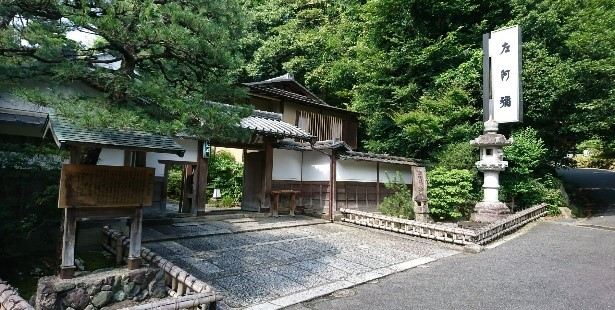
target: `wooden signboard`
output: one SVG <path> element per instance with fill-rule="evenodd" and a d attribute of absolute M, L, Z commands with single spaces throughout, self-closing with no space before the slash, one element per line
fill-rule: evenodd
<path fill-rule="evenodd" d="M 155 169 L 151 168 L 134 167 L 64 164 L 62 168 L 60 184 L 59 200 L 58 207 L 63 208 L 114 207 L 144 207 L 152 205 L 152 200 Z"/>

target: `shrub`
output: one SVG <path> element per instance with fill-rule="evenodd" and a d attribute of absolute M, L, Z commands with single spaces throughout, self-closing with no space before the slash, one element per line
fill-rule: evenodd
<path fill-rule="evenodd" d="M 385 186 L 392 193 L 384 198 L 379 207 L 379 211 L 386 215 L 409 219 L 414 219 L 414 209 L 413 211 L 414 204 L 411 192 L 407 187 L 399 173 L 392 179 L 387 175 L 388 180 Z"/>
<path fill-rule="evenodd" d="M 509 169 L 500 175 L 502 179 L 501 186 L 500 197 L 502 201 L 513 202 L 513 209 L 523 209 L 539 203 L 546 202 L 551 206 L 553 212 L 557 212 L 557 207 L 564 206 L 565 202 L 560 191 L 560 181 L 556 178 L 546 162 L 546 157 L 547 149 L 535 130 L 531 128 L 526 128 L 512 133 L 513 144 L 504 148 L 504 158 L 509 161 Z"/>
<path fill-rule="evenodd" d="M 182 183 L 182 170 L 181 166 L 172 166 L 169 172 L 167 183 L 167 193 L 169 198 L 173 200 L 177 200 L 181 199 Z"/>
<path fill-rule="evenodd" d="M 220 189 L 222 198 L 229 197 L 234 203 L 240 201 L 242 194 L 243 166 L 241 163 L 237 163 L 231 153 L 224 151 L 218 151 L 212 155 L 209 160 L 208 183 L 208 189 L 212 189 L 216 188 Z M 208 192 L 208 197 L 211 197 L 212 192 Z"/>
<path fill-rule="evenodd" d="M 444 220 L 449 219 L 456 220 L 463 216 L 462 210 L 467 209 L 468 206 L 473 204 L 473 181 L 475 174 L 471 170 L 465 169 L 449 169 L 442 167 L 437 167 L 432 170 L 428 171 L 428 202 L 431 215 L 435 219 Z"/>
<path fill-rule="evenodd" d="M 479 153 L 475 147 L 468 142 L 462 142 L 446 145 L 436 156 L 437 167 L 440 167 L 450 169 L 462 169 L 475 170 L 475 164 L 479 159 Z"/>

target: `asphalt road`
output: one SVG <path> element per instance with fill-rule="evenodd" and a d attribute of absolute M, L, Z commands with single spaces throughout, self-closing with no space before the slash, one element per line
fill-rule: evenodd
<path fill-rule="evenodd" d="M 294 306 L 290 309 L 483 309 L 615 309 L 615 231 L 578 226 L 568 223 L 543 221 L 523 234 L 496 247 L 477 254 L 461 254 L 434 262 L 425 268 L 417 268 L 382 279 L 378 282 L 358 286 L 349 291 L 342 292 L 322 298 Z"/>
<path fill-rule="evenodd" d="M 305 309 L 476 309 L 615 309 L 615 171 L 595 169 L 568 169 L 557 171 L 566 182 L 573 185 L 590 198 L 592 217 L 571 221 L 540 221 L 513 239 L 478 254 L 462 254 L 440 260 L 422 268 L 417 268 L 384 278 L 377 282 L 358 286 L 352 289 L 294 306 L 294 310 Z"/>

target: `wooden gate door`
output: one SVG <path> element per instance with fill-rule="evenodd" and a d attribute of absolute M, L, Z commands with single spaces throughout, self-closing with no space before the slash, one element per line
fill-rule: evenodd
<path fill-rule="evenodd" d="M 262 185 L 265 162 L 265 152 L 262 151 L 258 152 L 246 152 L 244 149 L 244 164 L 243 187 L 243 194 L 241 206 L 242 210 L 255 211 L 259 211 L 262 204 L 263 193 L 262 192 L 263 187 Z"/>

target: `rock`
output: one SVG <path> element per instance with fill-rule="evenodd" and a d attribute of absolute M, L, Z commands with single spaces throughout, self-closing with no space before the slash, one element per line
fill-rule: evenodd
<path fill-rule="evenodd" d="M 55 284 L 54 288 L 57 293 L 59 293 L 71 290 L 75 288 L 77 286 L 73 283 L 67 282 L 61 282 Z"/>
<path fill-rule="evenodd" d="M 153 280 L 155 281 L 150 282 L 148 286 L 148 290 L 154 298 L 163 298 L 167 296 L 167 290 L 166 286 L 163 281 L 159 281 Z"/>
<path fill-rule="evenodd" d="M 104 285 L 113 285 L 114 279 L 114 277 L 112 276 L 108 277 L 104 280 Z"/>
<path fill-rule="evenodd" d="M 82 259 L 78 258 L 77 257 L 74 261 L 74 263 L 77 268 L 77 269 L 82 271 L 86 269 L 85 268 L 84 261 Z"/>
<path fill-rule="evenodd" d="M 472 244 L 468 244 L 463 247 L 464 252 L 469 253 L 474 253 L 472 254 L 480 253 L 483 249 L 484 248 L 480 245 L 473 243 Z"/>
<path fill-rule="evenodd" d="M 142 270 L 134 270 L 136 271 L 131 271 L 129 274 L 129 278 L 130 280 L 139 284 L 141 284 L 145 282 L 145 277 L 146 279 L 145 272 Z"/>
<path fill-rule="evenodd" d="M 103 285 L 102 282 L 101 282 L 90 285 L 87 289 L 87 291 L 88 295 L 93 296 L 100 292 Z"/>
<path fill-rule="evenodd" d="M 79 310 L 85 309 L 90 301 L 89 295 L 87 294 L 86 290 L 82 288 L 78 288 L 69 292 L 66 296 L 63 301 L 64 305 Z"/>
<path fill-rule="evenodd" d="M 115 301 L 120 302 L 126 299 L 126 294 L 123 290 L 119 290 L 114 294 L 113 298 Z"/>
<path fill-rule="evenodd" d="M 572 212 L 570 208 L 566 207 L 560 207 L 558 208 L 560 212 L 562 218 L 566 219 L 570 219 L 573 218 Z"/>
<path fill-rule="evenodd" d="M 36 302 L 36 296 L 37 295 L 33 294 L 28 301 L 29 304 L 33 306 L 35 306 Z"/>
<path fill-rule="evenodd" d="M 113 293 L 110 291 L 101 291 L 92 298 L 92 303 L 94 306 L 99 308 L 107 304 L 111 301 L 113 297 Z"/>
<path fill-rule="evenodd" d="M 110 285 L 103 285 L 101 289 L 101 291 L 112 291 L 113 287 Z"/>
<path fill-rule="evenodd" d="M 71 307 L 68 307 L 64 310 L 75 310 L 75 309 Z"/>
<path fill-rule="evenodd" d="M 37 290 L 37 303 L 38 309 L 46 310 L 49 309 L 55 309 L 57 300 L 57 294 L 52 284 L 48 282 L 39 282 Z"/>
<path fill-rule="evenodd" d="M 136 286 L 134 282 L 129 282 L 124 285 L 123 285 L 122 289 L 123 291 L 129 298 L 134 296 L 134 293 L 133 293 L 135 286 Z"/>
<path fill-rule="evenodd" d="M 91 304 L 90 304 L 84 309 L 87 310 L 97 310 L 97 308 Z"/>
<path fill-rule="evenodd" d="M 164 279 L 164 273 L 162 269 L 160 269 L 156 272 L 155 279 L 158 281 L 160 281 Z"/>
<path fill-rule="evenodd" d="M 140 286 L 136 285 L 135 286 L 133 290 L 130 295 L 132 296 L 136 296 L 141 292 L 142 288 Z"/>
<path fill-rule="evenodd" d="M 144 291 L 135 298 L 136 301 L 139 302 L 140 302 L 148 298 L 149 296 L 149 292 L 146 290 Z"/>

